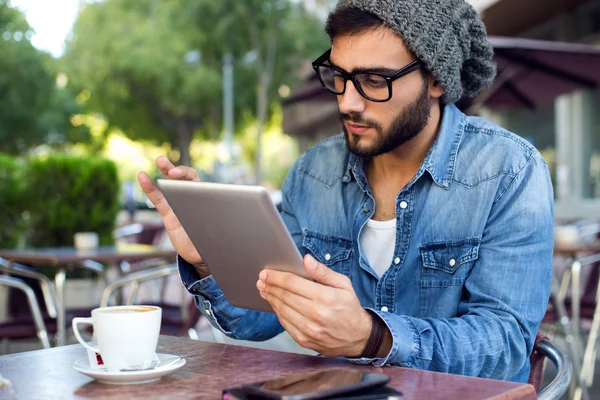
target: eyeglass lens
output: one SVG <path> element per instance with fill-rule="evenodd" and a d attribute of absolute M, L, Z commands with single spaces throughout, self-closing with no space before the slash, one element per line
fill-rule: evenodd
<path fill-rule="evenodd" d="M 363 73 L 355 75 L 355 83 L 358 87 L 357 88 L 363 95 L 376 100 L 386 100 L 389 96 L 389 87 L 387 81 L 381 75 L 366 73 Z M 334 68 L 326 66 L 319 66 L 318 72 L 326 88 L 334 94 L 340 94 L 344 92 L 345 79 L 344 78 L 339 71 Z"/>

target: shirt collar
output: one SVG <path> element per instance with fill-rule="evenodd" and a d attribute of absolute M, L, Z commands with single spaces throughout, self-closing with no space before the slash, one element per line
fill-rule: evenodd
<path fill-rule="evenodd" d="M 420 177 L 424 171 L 428 171 L 434 182 L 445 189 L 449 188 L 454 172 L 456 157 L 466 123 L 466 117 L 454 104 L 444 105 L 442 120 L 437 138 L 429 151 L 416 175 L 416 178 Z M 368 186 L 363 165 L 363 159 L 351 153 L 350 152 L 347 165 L 343 179 L 344 182 L 350 182 L 352 174 L 364 191 Z"/>

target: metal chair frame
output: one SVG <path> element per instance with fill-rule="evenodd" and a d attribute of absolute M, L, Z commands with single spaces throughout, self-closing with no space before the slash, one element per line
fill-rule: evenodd
<path fill-rule="evenodd" d="M 564 394 L 568 392 L 573 376 L 573 363 L 562 349 L 554 344 L 549 339 L 541 339 L 536 344 L 535 350 L 554 363 L 557 369 L 557 374 L 549 385 L 542 389 L 538 394 L 538 399 L 545 400 L 556 400 L 561 398 Z"/>
<path fill-rule="evenodd" d="M 26 295 L 33 318 L 36 330 L 36 333 L 43 347 L 47 349 L 51 347 L 49 342 L 48 335 L 35 294 L 29 285 L 20 279 L 6 276 L 0 276 L 0 285 L 4 286 L 22 291 Z"/>

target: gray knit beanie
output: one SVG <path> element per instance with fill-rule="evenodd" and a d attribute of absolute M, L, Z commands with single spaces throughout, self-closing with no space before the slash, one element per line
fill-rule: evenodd
<path fill-rule="evenodd" d="M 493 60 L 493 49 L 487 38 L 485 27 L 472 6 L 463 0 L 339 0 L 335 12 L 347 8 L 356 8 L 375 15 L 394 31 L 401 36 L 408 48 L 426 65 L 426 69 L 435 76 L 444 91 L 441 101 L 448 104 L 457 102 L 463 95 L 474 96 L 493 82 L 496 72 L 496 66 Z"/>

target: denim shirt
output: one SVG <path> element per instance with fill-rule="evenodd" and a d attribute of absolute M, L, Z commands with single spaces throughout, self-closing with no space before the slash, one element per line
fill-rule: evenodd
<path fill-rule="evenodd" d="M 373 363 L 377 366 L 392 365 L 481 377 L 527 382 L 529 371 L 529 359 L 540 322 L 545 313 L 550 291 L 553 247 L 553 194 L 548 168 L 538 151 L 523 139 L 481 118 L 464 116 L 453 104 L 444 107 L 441 127 L 436 140 L 413 179 L 398 194 L 396 200 L 397 231 L 394 254 L 387 272 L 379 279 L 366 259 L 359 240 L 361 230 L 373 213 L 375 205 L 361 159 L 347 151 L 343 134 L 326 139 L 302 155 L 291 169 L 283 185 L 283 220 L 302 254 L 309 253 L 326 266 L 349 277 L 363 307 L 375 311 L 391 331 L 393 342 L 391 351 L 382 359 L 351 359 L 357 363 Z M 229 304 L 212 276 L 200 280 L 193 267 L 180 258 L 179 269 L 183 285 L 195 296 L 198 307 L 213 325 L 232 338 L 258 341 L 268 339 L 284 331 L 275 315 L 238 308 Z"/>

